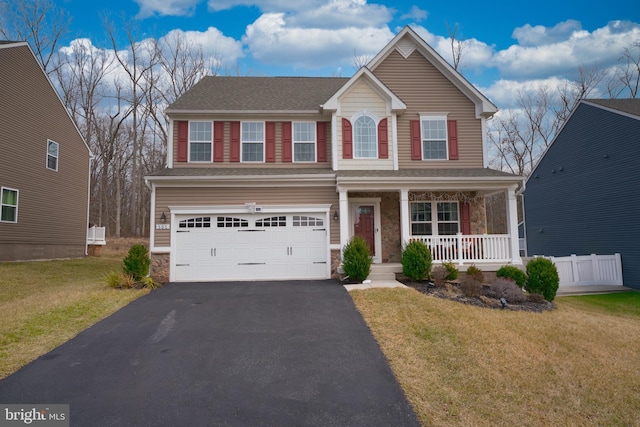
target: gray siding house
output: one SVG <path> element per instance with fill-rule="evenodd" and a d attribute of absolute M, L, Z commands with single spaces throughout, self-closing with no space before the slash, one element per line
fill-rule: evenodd
<path fill-rule="evenodd" d="M 524 195 L 527 247 L 529 255 L 556 256 L 621 253 L 624 285 L 629 287 L 640 288 L 640 99 L 614 99 L 610 100 L 590 99 L 581 101 L 549 147 L 527 180 Z"/>
<path fill-rule="evenodd" d="M 27 43 L 23 42 L 0 42 L 0 147 L 2 151 L 0 158 L 0 261 L 66 258 L 82 257 L 86 254 L 89 199 L 90 151 L 47 76 Z"/>

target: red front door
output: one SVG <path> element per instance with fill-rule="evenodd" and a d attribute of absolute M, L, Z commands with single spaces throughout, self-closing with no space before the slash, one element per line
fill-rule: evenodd
<path fill-rule="evenodd" d="M 366 241 L 372 256 L 375 256 L 375 247 L 374 228 L 375 230 L 374 222 L 374 206 L 364 205 L 355 207 L 354 229 L 354 233 L 362 238 Z"/>

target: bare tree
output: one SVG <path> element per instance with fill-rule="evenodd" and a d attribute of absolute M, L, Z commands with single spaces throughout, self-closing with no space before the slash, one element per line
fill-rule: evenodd
<path fill-rule="evenodd" d="M 115 59 L 127 77 L 128 102 L 132 111 L 131 137 L 132 145 L 132 152 L 131 191 L 129 199 L 131 203 L 131 223 L 132 231 L 135 236 L 140 236 L 142 232 L 139 221 L 146 211 L 140 209 L 140 193 L 146 190 L 142 183 L 140 171 L 141 144 L 139 130 L 142 122 L 140 115 L 144 109 L 144 96 L 145 90 L 151 90 L 150 83 L 145 78 L 153 67 L 157 65 L 157 57 L 155 49 L 151 49 L 138 37 L 137 28 L 134 22 L 124 20 L 121 29 L 125 36 L 126 50 L 123 50 L 117 37 L 116 25 L 104 17 L 105 26 L 113 51 Z"/>
<path fill-rule="evenodd" d="M 616 98 L 622 95 L 629 98 L 637 98 L 640 85 L 640 41 L 636 41 L 629 47 L 624 49 L 622 56 L 619 58 L 619 62 L 624 62 L 624 65 L 616 68 L 607 85 L 607 90 L 611 98 Z"/>
<path fill-rule="evenodd" d="M 0 33 L 5 39 L 29 42 L 47 75 L 52 73 L 52 61 L 61 39 L 68 31 L 71 19 L 66 12 L 50 0 L 23 0 L 0 3 L 0 14 L 3 18 L 0 22 Z"/>
<path fill-rule="evenodd" d="M 447 22 L 447 28 L 449 36 L 452 59 L 452 63 L 455 70 L 459 71 L 460 64 L 462 59 L 466 42 L 461 40 L 457 38 L 458 26 L 457 22 L 452 29 Z"/>
<path fill-rule="evenodd" d="M 371 61 L 372 57 L 371 55 L 363 55 L 358 53 L 357 49 L 354 49 L 353 57 L 352 59 L 352 63 L 353 67 L 356 71 L 365 66 Z"/>

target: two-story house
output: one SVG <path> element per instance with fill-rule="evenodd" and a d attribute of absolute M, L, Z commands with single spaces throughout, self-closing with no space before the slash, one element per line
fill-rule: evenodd
<path fill-rule="evenodd" d="M 515 191 L 522 178 L 488 168 L 485 123 L 498 109 L 444 60 L 410 28 L 406 27 L 367 65 L 350 78 L 258 77 L 206 77 L 168 108 L 172 138 L 168 153 L 168 168 L 145 178 L 152 191 L 151 246 L 153 276 L 161 280 L 179 281 L 309 279 L 333 277 L 340 263 L 341 250 L 354 234 L 367 240 L 375 263 L 400 263 L 403 245 L 413 239 L 421 239 L 429 245 L 435 262 L 454 261 L 463 269 L 472 263 L 489 270 L 506 263 L 521 264 L 519 256 Z M 505 192 L 509 234 L 486 235 L 485 196 Z"/>
<path fill-rule="evenodd" d="M 33 52 L 27 42 L 0 42 L 0 147 L 2 151 L 0 158 L 0 261 L 5 261 L 83 257 L 87 251 L 87 233 L 89 206 L 90 150 Z"/>

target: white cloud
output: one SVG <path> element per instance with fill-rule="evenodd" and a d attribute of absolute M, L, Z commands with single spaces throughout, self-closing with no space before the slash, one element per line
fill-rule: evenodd
<path fill-rule="evenodd" d="M 549 28 L 540 25 L 534 26 L 527 24 L 525 26 L 517 28 L 513 31 L 512 36 L 517 40 L 519 45 L 524 46 L 537 46 L 561 42 L 571 37 L 571 35 L 582 30 L 581 23 L 575 20 L 567 20 Z"/>
<path fill-rule="evenodd" d="M 221 31 L 214 27 L 210 27 L 205 31 L 185 31 L 178 29 L 173 30 L 161 38 L 161 41 L 172 37 L 175 33 L 179 33 L 185 39 L 194 44 L 201 47 L 206 57 L 213 63 L 222 62 L 218 64 L 222 68 L 235 66 L 237 61 L 244 56 L 243 48 L 241 42 L 234 39 L 235 38 L 225 36 Z"/>
<path fill-rule="evenodd" d="M 133 0 L 140 6 L 140 10 L 136 17 L 139 18 L 147 18 L 155 15 L 166 16 L 190 16 L 194 13 L 196 6 L 203 0 Z"/>
<path fill-rule="evenodd" d="M 320 6 L 315 8 L 309 8 L 303 11 L 287 15 L 287 25 L 291 27 L 332 28 L 356 27 L 363 28 L 386 26 L 388 22 L 392 19 L 392 13 L 388 8 L 382 5 L 369 4 L 364 0 L 331 0 Z"/>
<path fill-rule="evenodd" d="M 606 67 L 615 64 L 625 48 L 635 41 L 640 40 L 640 24 L 621 21 L 614 21 L 605 26 L 590 33 L 573 24 L 567 25 L 567 29 L 557 30 L 561 24 L 548 31 L 543 29 L 532 31 L 525 35 L 524 27 L 520 28 L 519 40 L 523 40 L 527 45 L 514 45 L 504 50 L 497 52 L 493 60 L 493 65 L 497 67 L 504 78 L 519 80 L 541 78 L 548 76 L 561 76 L 573 73 L 580 67 L 598 65 Z M 531 45 L 536 41 L 542 44 L 536 45 Z M 567 31 L 572 27 L 574 31 Z"/>
<path fill-rule="evenodd" d="M 410 10 L 410 11 L 404 14 L 400 17 L 400 19 L 405 20 L 411 20 L 416 22 L 420 22 L 426 19 L 428 15 L 428 12 L 419 8 L 419 7 L 414 5 Z"/>
<path fill-rule="evenodd" d="M 255 6 L 261 11 L 266 13 L 277 12 L 288 12 L 301 11 L 318 8 L 325 4 L 326 0 L 247 0 L 209 0 L 207 2 L 209 10 L 216 11 L 227 10 L 239 6 Z"/>
<path fill-rule="evenodd" d="M 354 26 L 334 29 L 318 28 L 305 28 L 289 26 L 284 13 L 271 13 L 263 15 L 253 23 L 248 26 L 243 40 L 248 46 L 250 52 L 256 60 L 269 64 L 290 64 L 296 67 L 317 69 L 328 67 L 336 68 L 341 65 L 351 64 L 355 51 L 359 55 L 374 55 L 395 35 L 386 27 L 377 28 L 373 27 L 358 28 Z"/>

